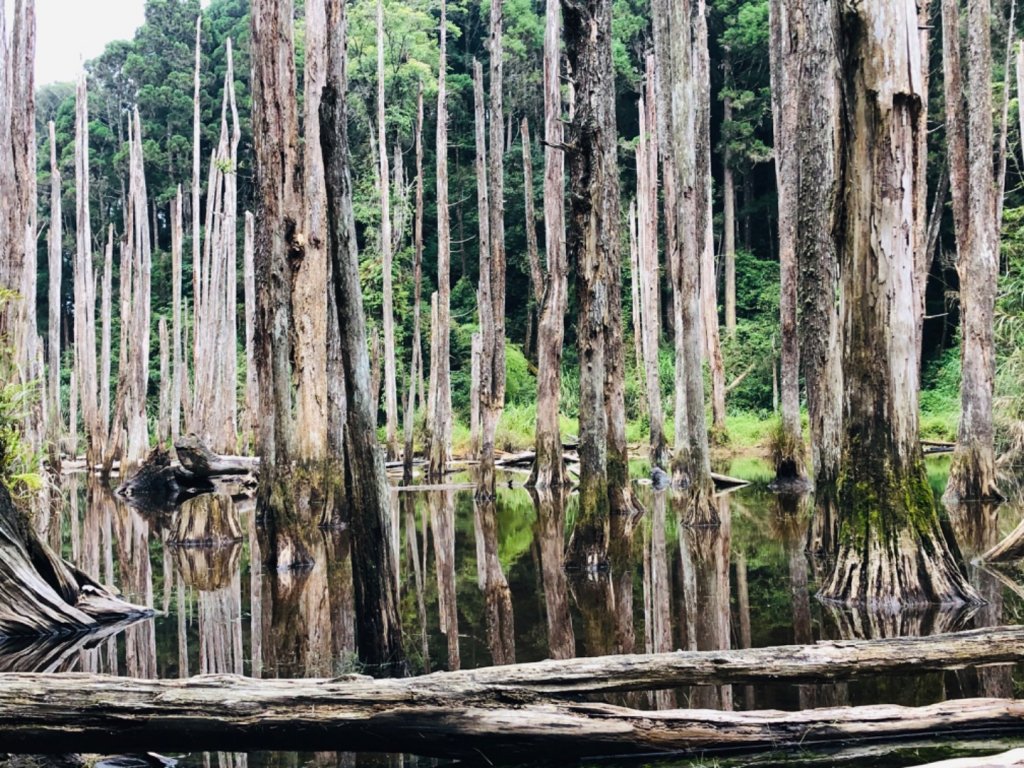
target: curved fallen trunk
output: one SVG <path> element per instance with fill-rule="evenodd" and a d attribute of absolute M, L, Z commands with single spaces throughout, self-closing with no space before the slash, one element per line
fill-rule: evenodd
<path fill-rule="evenodd" d="M 25 516 L 15 508 L 6 489 L 0 483 L 0 637 L 51 635 L 96 629 L 102 624 L 150 614 L 152 610 L 127 603 L 74 567 L 62 560 L 38 538 Z"/>
<path fill-rule="evenodd" d="M 228 675 L 158 681 L 82 675 L 11 675 L 0 679 L 0 751 L 41 753 L 179 748 L 185 738 L 193 750 L 326 750 L 406 752 L 507 762 L 535 758 L 540 748 L 548 758 L 592 755 L 785 749 L 823 743 L 894 740 L 962 731 L 1004 732 L 1024 729 L 1024 702 L 999 699 L 956 700 L 918 708 L 887 705 L 784 711 L 726 712 L 711 710 L 640 711 L 605 704 L 533 701 L 528 697 L 474 698 L 442 692 L 410 694 L 392 681 L 348 681 L 252 680 Z"/>

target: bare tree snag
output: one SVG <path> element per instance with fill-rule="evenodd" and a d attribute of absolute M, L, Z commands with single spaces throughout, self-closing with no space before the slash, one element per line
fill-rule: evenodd
<path fill-rule="evenodd" d="M 197 15 L 194 58 L 195 62 L 193 84 L 193 125 L 191 207 L 192 252 L 193 260 L 193 298 L 194 308 L 197 312 L 201 294 L 200 287 L 201 269 L 200 204 L 201 133 L 200 106 L 201 32 L 202 17 Z"/>
<path fill-rule="evenodd" d="M 835 505 L 842 437 L 842 331 L 839 313 L 839 274 L 836 220 L 838 208 L 839 62 L 837 50 L 837 4 L 832 1 L 803 4 L 799 12 L 804 20 L 804 34 L 797 36 L 798 56 L 805 63 L 798 72 L 798 82 L 793 84 L 801 103 L 796 122 L 797 207 L 801 214 L 795 242 L 796 258 L 800 278 L 798 287 L 800 354 L 806 385 L 812 462 L 814 475 L 816 510 L 808 546 L 813 551 L 830 551 L 837 539 Z"/>
<path fill-rule="evenodd" d="M 95 316 L 95 292 L 93 284 L 92 241 L 89 207 L 89 135 L 86 79 L 84 73 L 79 78 L 76 90 L 76 224 L 77 246 L 74 266 L 75 332 L 75 364 L 82 417 L 87 444 L 86 454 L 88 461 L 95 461 L 102 449 L 102 439 L 98 427 Z"/>
<path fill-rule="evenodd" d="M 414 257 L 413 280 L 414 284 L 412 354 L 410 364 L 408 400 L 405 411 L 404 438 L 403 479 L 407 483 L 412 479 L 413 445 L 413 433 L 416 405 L 417 380 L 421 377 L 423 364 L 421 338 L 422 266 L 424 244 L 423 239 L 424 188 L 423 167 L 423 143 L 422 139 L 424 116 L 423 93 L 423 85 L 420 81 L 417 96 L 417 110 L 415 151 L 416 173 L 415 196 L 414 237 Z M 423 406 L 421 393 L 420 406 Z"/>
<path fill-rule="evenodd" d="M 383 456 L 377 443 L 373 403 L 370 394 L 365 324 L 361 292 L 350 173 L 345 96 L 347 92 L 345 18 L 344 0 L 328 0 L 328 65 L 320 112 L 320 136 L 324 159 L 327 196 L 328 239 L 341 345 L 348 405 L 343 456 L 342 506 L 350 511 L 352 563 L 360 659 L 386 674 L 401 668 L 403 656 L 394 554 L 391 545 L 389 498 Z"/>
<path fill-rule="evenodd" d="M 384 377 L 386 424 L 386 443 L 388 460 L 395 460 L 398 455 L 398 417 L 393 296 L 393 256 L 390 177 L 386 136 L 384 30 L 384 13 L 383 0 L 377 0 L 376 7 L 377 83 L 377 157 L 379 165 L 378 177 L 381 211 L 381 221 L 379 241 L 382 269 L 383 289 Z"/>
<path fill-rule="evenodd" d="M 723 174 L 723 236 L 725 325 L 727 334 L 732 337 L 736 330 L 736 292 L 735 231 L 736 227 L 735 214 L 735 187 L 732 151 L 728 137 L 723 142 L 722 158 Z M 726 88 L 733 88 L 731 57 L 730 52 L 727 47 L 723 53 L 723 70 Z M 733 119 L 731 95 L 723 95 L 723 124 L 730 124 Z"/>
<path fill-rule="evenodd" d="M 560 64 L 561 17 L 559 0 L 546 0 L 544 47 L 544 134 L 545 156 L 544 195 L 545 245 L 547 273 L 546 289 L 539 307 L 537 355 L 538 367 L 537 386 L 536 459 L 529 483 L 540 489 L 560 486 L 567 481 L 563 460 L 559 421 L 561 362 L 568 288 L 567 279 L 563 134 Z"/>
<path fill-rule="evenodd" d="M 246 395 L 245 400 L 246 412 L 246 441 L 250 446 L 259 428 L 258 416 L 259 410 L 259 395 L 256 363 L 255 358 L 255 332 L 256 298 L 254 254 L 254 243 L 255 221 L 252 212 L 246 211 L 244 219 L 243 263 L 244 297 L 246 352 Z"/>
<path fill-rule="evenodd" d="M 947 501 L 1002 499 L 996 486 L 992 403 L 994 392 L 995 358 L 993 325 L 999 261 L 999 237 L 997 215 L 997 193 L 993 165 L 993 125 L 991 91 L 992 68 L 990 25 L 991 8 L 988 0 L 972 0 L 968 4 L 968 58 L 966 90 L 962 84 L 959 45 L 959 9 L 957 0 L 942 0 L 944 65 L 950 176 L 958 254 L 957 269 L 960 280 L 960 301 L 963 330 L 962 353 L 961 412 L 957 445 L 944 497 Z"/>
<path fill-rule="evenodd" d="M 842 603 L 886 607 L 931 603 L 974 603 L 980 599 L 960 570 L 941 530 L 918 439 L 917 282 L 914 278 L 917 227 L 914 220 L 916 185 L 926 181 L 917 177 L 917 110 L 923 100 L 916 6 L 910 1 L 859 3 L 841 0 L 839 8 L 841 59 L 851 64 L 844 73 L 840 139 L 844 154 L 840 184 L 842 199 L 837 224 L 842 277 L 844 334 L 844 432 L 839 485 L 839 547 L 834 568 L 824 581 L 819 596 Z"/>
<path fill-rule="evenodd" d="M 164 447 L 171 438 L 171 389 L 169 336 L 166 317 L 160 317 L 158 323 L 158 331 L 160 376 L 158 398 L 157 444 Z"/>
<path fill-rule="evenodd" d="M 444 475 L 450 455 L 452 407 L 451 402 L 450 369 L 450 223 L 448 205 L 448 122 L 446 77 L 447 63 L 446 51 L 447 29 L 446 2 L 441 0 L 439 34 L 439 59 L 437 125 L 436 132 L 437 198 L 436 202 L 438 247 L 437 310 L 436 322 L 432 321 L 431 369 L 429 402 L 427 423 L 430 443 L 428 454 L 428 475 L 438 479 Z"/>
<path fill-rule="evenodd" d="M 112 324 L 112 283 L 114 236 L 114 229 L 112 223 L 108 228 L 107 242 L 105 252 L 101 304 L 102 329 L 101 334 L 100 391 L 100 416 L 105 452 L 111 440 L 111 382 L 112 374 L 111 370 L 112 360 L 111 346 Z"/>
<path fill-rule="evenodd" d="M 798 56 L 800 32 L 799 8 L 778 0 L 770 3 L 770 59 L 775 165 L 778 194 L 778 239 L 780 270 L 781 402 L 781 432 L 776 439 L 774 449 L 776 483 L 789 486 L 803 482 L 805 475 L 799 396 L 799 375 L 800 355 L 797 325 L 798 274 L 796 252 L 796 241 L 798 225 L 797 188 L 800 179 L 796 146 L 797 124 L 801 107 L 799 86 L 800 60 Z"/>
<path fill-rule="evenodd" d="M 567 228 L 567 254 L 576 268 L 580 378 L 579 417 L 580 497 L 579 512 L 566 557 L 567 565 L 574 568 L 594 567 L 607 562 L 610 531 L 609 429 L 605 412 L 605 380 L 610 376 L 605 323 L 620 312 L 611 295 L 608 251 L 617 254 L 619 209 L 618 200 L 618 173 L 615 150 L 614 86 L 611 68 L 611 3 L 607 0 L 562 0 L 565 47 L 577 97 L 575 114 L 569 125 L 565 143 L 569 170 L 569 220 Z"/>
<path fill-rule="evenodd" d="M 48 271 L 49 275 L 48 292 L 48 365 L 47 390 L 48 414 L 47 431 L 50 463 L 56 472 L 60 472 L 60 443 L 63 423 L 62 419 L 60 397 L 61 280 L 63 267 L 62 248 L 62 233 L 61 176 L 57 162 L 55 124 L 51 120 L 48 125 L 50 150 L 50 225 L 48 233 Z"/>
<path fill-rule="evenodd" d="M 675 203 L 670 215 L 666 215 L 669 240 L 677 254 L 672 272 L 676 309 L 677 425 L 673 475 L 677 483 L 689 482 L 693 503 L 688 506 L 686 522 L 692 524 L 717 523 L 717 510 L 711 500 L 713 485 L 704 408 L 704 391 L 702 369 L 702 339 L 699 277 L 703 250 L 706 246 L 706 224 L 699 214 L 707 200 L 710 175 L 698 175 L 697 123 L 701 110 L 700 61 L 706 56 L 707 39 L 704 1 L 673 3 L 660 0 L 652 12 L 655 19 L 655 51 L 660 90 L 659 99 L 665 130 L 662 134 L 669 150 L 666 175 L 667 201 Z M 686 417 L 685 424 L 678 423 L 683 412 Z"/>
<path fill-rule="evenodd" d="M 544 293 L 544 272 L 541 265 L 537 238 L 533 180 L 533 169 L 528 119 L 523 117 L 520 124 L 522 147 L 524 187 L 524 204 L 527 251 L 532 291 L 532 306 L 527 316 L 529 326 L 534 315 L 539 313 Z M 523 353 L 530 357 L 531 333 L 527 332 Z"/>
<path fill-rule="evenodd" d="M 638 225 L 637 230 L 637 258 L 638 274 L 633 278 L 639 284 L 642 323 L 635 323 L 634 333 L 640 333 L 642 340 L 643 361 L 650 429 L 650 466 L 664 468 L 668 466 L 668 451 L 665 437 L 659 364 L 660 344 L 660 315 L 659 308 L 660 278 L 657 235 L 658 141 L 655 110 L 655 96 L 653 56 L 648 56 L 647 67 L 648 76 L 645 91 L 639 102 L 640 134 L 637 152 L 637 173 L 638 177 L 637 200 Z"/>
<path fill-rule="evenodd" d="M 182 370 L 183 351 L 182 340 L 182 250 L 183 233 L 182 190 L 180 184 L 177 189 L 175 199 L 171 201 L 170 212 L 171 237 L 172 281 L 172 344 L 171 367 L 171 401 L 170 430 L 172 443 L 180 437 L 183 375 Z"/>

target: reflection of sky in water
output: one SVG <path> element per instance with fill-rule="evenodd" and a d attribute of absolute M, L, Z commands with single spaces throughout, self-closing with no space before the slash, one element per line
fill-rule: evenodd
<path fill-rule="evenodd" d="M 989 572 L 970 566 L 972 580 L 989 603 L 970 615 L 929 612 L 883 620 L 824 609 L 813 597 L 822 564 L 804 555 L 807 521 L 814 507 L 810 499 L 783 502 L 765 490 L 766 467 L 748 462 L 734 465 L 729 473 L 757 479 L 754 485 L 720 497 L 721 529 L 689 529 L 678 525 L 679 501 L 642 485 L 637 491 L 648 512 L 636 528 L 630 550 L 614 561 L 610 573 L 567 577 L 561 566 L 561 548 L 576 513 L 577 498 L 536 500 L 524 489 L 501 487 L 493 509 L 475 502 L 471 489 L 393 494 L 399 505 L 401 605 L 405 646 L 413 672 L 485 666 L 502 657 L 522 662 L 574 655 L 778 645 L 844 637 L 924 633 L 1018 622 L 1024 612 L 1024 576 L 1011 571 Z M 52 525 L 46 537 L 87 574 L 118 587 L 130 601 L 151 605 L 163 614 L 152 620 L 59 644 L 0 645 L 0 669 L 96 672 L 143 677 L 172 678 L 217 671 L 267 677 L 326 677 L 356 670 L 348 531 L 321 531 L 316 538 L 316 565 L 306 572 L 268 573 L 261 566 L 251 506 L 240 505 L 244 542 L 219 549 L 179 548 L 165 544 L 168 518 L 136 511 L 101 487 L 86 488 L 84 476 L 69 479 L 59 527 Z M 925 674 L 897 679 L 869 679 L 837 685 L 773 685 L 708 687 L 649 694 L 620 695 L 612 701 L 641 709 L 683 706 L 793 709 L 840 704 L 895 703 L 913 705 L 975 695 L 1014 695 L 1014 681 L 1007 666 L 985 670 Z M 966 529 L 954 513 L 951 521 L 967 557 L 1011 530 L 1022 517 L 1019 506 L 1006 505 L 988 530 Z M 301 758 L 266 753 L 251 756 L 254 763 L 272 765 Z M 219 765 L 245 763 L 245 756 L 223 755 Z M 933 472 L 933 485 L 942 486 L 944 467 Z M 359 765 L 388 761 L 360 756 Z"/>

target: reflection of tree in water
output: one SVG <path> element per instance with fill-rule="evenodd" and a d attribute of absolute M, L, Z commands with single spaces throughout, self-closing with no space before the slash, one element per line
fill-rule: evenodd
<path fill-rule="evenodd" d="M 728 494 L 720 494 L 713 497 L 720 523 L 715 526 L 687 526 L 682 524 L 686 516 L 686 496 L 670 499 L 677 521 L 685 617 L 685 648 L 692 650 L 723 650 L 731 647 L 730 571 L 731 513 Z M 689 690 L 689 704 L 694 707 L 730 710 L 733 706 L 732 685 L 717 686 L 696 686 Z"/>
<path fill-rule="evenodd" d="M 644 537 L 644 593 L 645 645 L 647 653 L 663 653 L 673 650 L 671 611 L 672 596 L 666 537 L 666 504 L 667 491 L 653 491 L 649 507 L 650 512 L 642 526 Z M 656 709 L 670 709 L 676 706 L 676 697 L 673 691 L 660 690 L 653 693 L 653 704 Z"/>
<path fill-rule="evenodd" d="M 478 585 L 485 597 L 487 639 L 493 665 L 515 664 L 515 643 L 514 622 L 510 589 L 499 559 L 497 508 L 495 496 L 478 493 L 474 498 L 474 528 L 476 544 Z"/>
<path fill-rule="evenodd" d="M 426 535 L 429 515 L 423 515 L 424 531 L 423 560 L 420 559 L 419 536 L 416 525 L 416 502 L 417 494 L 406 492 L 400 495 L 402 520 L 405 530 L 408 558 L 406 573 L 412 572 L 421 644 L 421 661 L 423 673 L 430 673 L 429 639 L 427 625 L 424 582 L 425 562 L 427 551 Z"/>
<path fill-rule="evenodd" d="M 997 571 L 974 562 L 974 558 L 985 552 L 999 542 L 1001 536 L 998 524 L 1000 505 L 989 502 L 973 502 L 947 507 L 952 531 L 966 558 L 969 580 L 986 602 L 974 611 L 972 625 L 976 628 L 1001 626 L 1004 622 L 1004 582 Z M 946 677 L 947 688 L 955 688 L 961 697 L 980 697 L 1014 698 L 1012 674 L 1014 664 L 970 668 L 949 673 Z M 1010 511 L 1004 505 L 1003 510 Z"/>
<path fill-rule="evenodd" d="M 433 537 L 437 583 L 440 629 L 447 637 L 448 651 L 448 667 L 449 671 L 460 669 L 461 665 L 458 630 L 458 619 L 456 594 L 455 543 L 455 503 L 452 489 L 427 492 L 427 500 Z"/>
<path fill-rule="evenodd" d="M 547 627 L 548 645 L 550 657 L 556 659 L 567 659 L 575 656 L 575 638 L 569 611 L 568 584 L 564 567 L 565 541 L 565 530 L 568 494 L 566 489 L 559 486 L 542 489 L 529 489 L 536 509 L 535 539 L 538 545 Z"/>
<path fill-rule="evenodd" d="M 153 577 L 149 546 L 150 523 L 139 510 L 123 502 L 107 490 L 97 495 L 107 495 L 111 499 L 120 578 L 122 591 L 141 604 L 148 606 L 153 606 Z M 127 673 L 130 677 L 157 678 L 157 665 L 154 621 L 146 621 L 129 627 L 125 633 Z"/>

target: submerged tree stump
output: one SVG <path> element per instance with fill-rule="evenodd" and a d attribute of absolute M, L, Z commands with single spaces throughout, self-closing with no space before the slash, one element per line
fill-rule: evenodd
<path fill-rule="evenodd" d="M 152 614 L 151 609 L 127 603 L 74 567 L 62 560 L 37 537 L 26 517 L 15 508 L 6 489 L 0 483 L 0 637 L 47 635 L 96 629 L 102 624 Z"/>
<path fill-rule="evenodd" d="M 241 541 L 243 537 L 238 514 L 230 495 L 223 493 L 201 494 L 189 499 L 174 512 L 171 525 L 170 544 L 187 547 L 214 547 Z"/>

